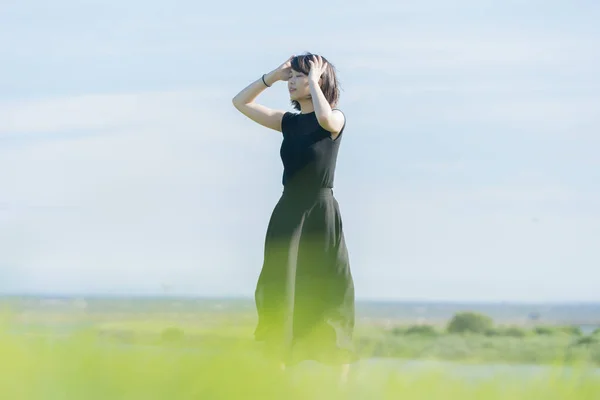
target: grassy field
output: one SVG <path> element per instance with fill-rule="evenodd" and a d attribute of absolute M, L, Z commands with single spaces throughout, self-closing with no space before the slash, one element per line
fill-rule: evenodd
<path fill-rule="evenodd" d="M 359 324 L 356 331 L 356 344 L 363 359 L 353 366 L 348 383 L 340 387 L 336 369 L 309 362 L 283 372 L 265 360 L 258 344 L 251 341 L 255 320 L 251 313 L 145 311 L 131 313 L 33 310 L 0 313 L 0 399 L 266 399 L 427 399 L 464 400 L 525 399 L 598 400 L 600 395 L 600 332 L 585 334 L 570 326 L 548 326 L 526 327 L 496 325 L 491 321 L 478 333 L 455 334 L 445 325 L 433 326 L 408 324 L 386 326 Z M 435 363 L 413 369 L 411 360 L 433 360 L 455 362 L 443 367 Z M 527 364 L 545 365 L 542 373 L 518 374 L 528 369 Z M 488 367 L 494 364 L 525 364 L 524 369 L 514 367 L 498 370 Z M 455 373 L 465 365 L 483 374 Z"/>
<path fill-rule="evenodd" d="M 434 370 L 428 371 L 403 372 L 358 364 L 352 371 L 349 381 L 345 387 L 339 387 L 336 369 L 313 364 L 283 372 L 266 362 L 255 349 L 245 342 L 226 346 L 206 340 L 206 352 L 178 351 L 167 346 L 154 348 L 142 347 L 123 348 L 99 346 L 95 337 L 83 333 L 65 340 L 49 341 L 42 337 L 26 337 L 3 334 L 0 338 L 0 399 L 247 399 L 251 398 L 266 399 L 378 399 L 392 398 L 465 400 L 474 399 L 565 399 L 597 399 L 600 394 L 600 376 L 587 374 L 585 369 L 566 376 L 557 368 L 555 374 L 550 373 L 542 379 L 525 379 L 497 376 L 492 378 L 469 380 Z"/>
<path fill-rule="evenodd" d="M 379 356 L 412 359 L 430 359 L 465 362 L 491 363 L 540 364 L 546 365 L 559 364 L 575 365 L 585 363 L 600 367 L 600 333 L 586 335 L 576 332 L 569 332 L 568 327 L 539 327 L 527 330 L 522 328 L 513 327 L 486 334 L 449 334 L 448 332 L 428 330 L 426 326 L 410 326 L 386 330 L 365 332 L 360 340 L 365 348 L 373 349 L 371 354 Z"/>
<path fill-rule="evenodd" d="M 372 363 L 359 362 L 353 367 L 348 384 L 339 386 L 337 369 L 308 362 L 283 373 L 263 358 L 257 345 L 239 335 L 246 332 L 241 328 L 233 331 L 220 328 L 199 330 L 188 337 L 179 329 L 163 329 L 157 337 L 150 333 L 162 324 L 147 322 L 140 331 L 120 340 L 105 335 L 100 337 L 97 329 L 84 330 L 66 337 L 53 337 L 41 334 L 27 335 L 8 333 L 8 324 L 0 330 L 0 399 L 12 399 L 211 399 L 398 399 L 493 400 L 497 399 L 592 400 L 600 398 L 600 374 L 591 372 L 583 366 L 566 375 L 558 363 L 543 376 L 518 378 L 514 375 L 493 375 L 484 378 L 470 379 L 437 369 L 402 370 Z M 426 342 L 441 339 L 395 335 L 396 339 L 408 341 L 405 347 L 423 349 Z M 111 328 L 113 333 L 123 332 L 125 325 L 120 326 Z M 451 343 L 437 342 L 443 348 Z"/>
<path fill-rule="evenodd" d="M 358 325 L 355 334 L 356 347 L 362 357 L 385 357 L 405 359 L 436 360 L 477 363 L 509 363 L 513 364 L 574 365 L 588 364 L 600 367 L 600 332 L 585 335 L 569 326 L 559 327 L 540 326 L 528 329 L 520 327 L 493 327 L 492 331 L 480 334 L 450 334 L 442 328 L 415 325 L 397 326 L 390 328 L 366 325 Z M 150 318 L 98 322 L 89 327 L 105 340 L 122 344 L 136 343 L 146 345 L 154 345 L 166 342 L 170 345 L 194 349 L 205 348 L 205 338 L 209 337 L 225 346 L 252 338 L 254 326 L 254 320 L 240 318 L 204 319 L 196 320 L 192 318 L 176 319 L 161 319 L 155 316 Z"/>

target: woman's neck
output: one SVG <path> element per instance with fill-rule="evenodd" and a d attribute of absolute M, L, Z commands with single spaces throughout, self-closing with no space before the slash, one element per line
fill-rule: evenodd
<path fill-rule="evenodd" d="M 307 114 L 311 113 L 315 111 L 314 106 L 311 99 L 307 99 L 309 100 L 304 100 L 299 102 L 302 115 L 303 114 Z"/>

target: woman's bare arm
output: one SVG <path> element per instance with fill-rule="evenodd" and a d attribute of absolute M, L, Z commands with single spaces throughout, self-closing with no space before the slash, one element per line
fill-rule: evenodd
<path fill-rule="evenodd" d="M 319 81 L 326 68 L 326 64 L 319 55 L 315 61 L 310 60 L 309 63 L 311 67 L 309 73 L 309 86 L 313 104 L 318 122 L 323 128 L 332 134 L 332 138 L 335 139 L 341 131 L 345 122 L 345 118 L 342 112 L 338 110 L 332 110 L 319 85 Z"/>
<path fill-rule="evenodd" d="M 268 128 L 281 132 L 281 122 L 285 111 L 272 109 L 260 104 L 256 103 L 255 100 L 266 88 L 281 80 L 288 81 L 291 68 L 291 62 L 292 56 L 280 66 L 264 76 L 264 83 L 262 77 L 253 82 L 237 94 L 232 101 L 236 109 L 249 118 L 259 124 Z"/>

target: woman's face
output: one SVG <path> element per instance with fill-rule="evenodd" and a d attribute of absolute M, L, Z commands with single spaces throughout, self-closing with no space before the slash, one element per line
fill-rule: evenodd
<path fill-rule="evenodd" d="M 288 81 L 288 88 L 290 95 L 290 99 L 298 101 L 299 100 L 304 99 L 310 96 L 310 90 L 309 85 L 308 76 L 299 71 L 291 70 L 291 75 Z"/>

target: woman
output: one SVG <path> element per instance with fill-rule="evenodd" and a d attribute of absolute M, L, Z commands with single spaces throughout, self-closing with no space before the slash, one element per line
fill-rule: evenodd
<path fill-rule="evenodd" d="M 357 359 L 353 351 L 352 338 L 354 326 L 354 288 L 338 204 L 332 192 L 337 155 L 346 122 L 344 114 L 336 108 L 339 96 L 339 88 L 334 67 L 323 57 L 309 54 L 293 56 L 277 68 L 253 82 L 234 97 L 233 104 L 240 112 L 257 123 L 283 133 L 280 155 L 283 163 L 283 193 L 271 216 L 266 235 L 264 261 L 255 292 L 258 322 L 255 332 L 256 340 L 265 341 L 272 354 L 276 356 L 282 367 L 307 359 L 343 366 L 343 377 L 347 373 L 349 363 Z M 273 110 L 255 102 L 256 97 L 264 90 L 279 81 L 287 81 L 291 102 L 296 112 Z"/>

